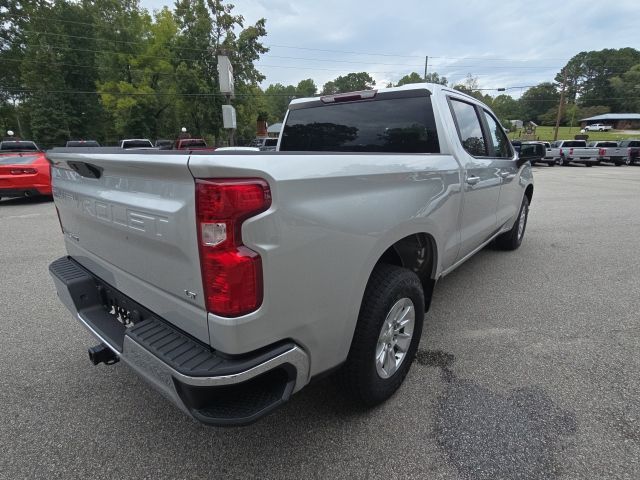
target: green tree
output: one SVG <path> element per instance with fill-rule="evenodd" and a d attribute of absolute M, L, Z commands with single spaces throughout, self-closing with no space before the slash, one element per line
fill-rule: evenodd
<path fill-rule="evenodd" d="M 400 86 L 408 84 L 417 83 L 432 83 L 444 85 L 447 85 L 448 81 L 446 77 L 440 75 L 436 72 L 431 72 L 427 74 L 426 78 L 422 76 L 416 72 L 412 72 L 404 76 L 399 80 L 395 86 Z"/>
<path fill-rule="evenodd" d="M 290 101 L 297 96 L 297 90 L 295 86 L 291 85 L 286 86 L 278 83 L 268 86 L 265 92 L 266 111 L 268 112 L 268 123 L 274 123 L 282 121 L 289 105 Z"/>
<path fill-rule="evenodd" d="M 557 108 L 560 98 L 560 94 L 557 89 L 556 85 L 550 82 L 544 82 L 525 91 L 519 102 L 521 109 L 523 120 L 530 120 L 538 123 L 541 122 L 541 116 L 546 113 L 552 108 Z"/>
<path fill-rule="evenodd" d="M 617 96 L 611 80 L 622 75 L 634 65 L 640 63 L 640 51 L 633 48 L 628 47 L 619 49 L 605 49 L 597 51 L 580 52 L 570 59 L 562 71 L 556 75 L 555 80 L 560 85 L 566 75 L 567 98 L 569 102 L 576 103 L 582 106 L 607 105 L 614 111 L 629 111 L 629 102 L 627 98 Z"/>
<path fill-rule="evenodd" d="M 370 90 L 374 88 L 375 84 L 375 80 L 366 72 L 361 72 L 357 73 L 350 73 L 346 75 L 337 77 L 335 80 L 327 82 L 323 87 L 322 94 L 325 95 L 349 92 L 355 91 Z"/>
<path fill-rule="evenodd" d="M 625 100 L 618 111 L 623 112 L 640 112 L 640 63 L 635 65 L 623 74 L 610 79 L 611 86 L 615 96 Z"/>
<path fill-rule="evenodd" d="M 454 85 L 453 88 L 464 93 L 473 97 L 483 102 L 489 106 L 491 106 L 492 101 L 492 97 L 488 95 L 483 94 L 480 89 L 478 79 L 470 74 L 466 78 L 463 83 Z"/>
<path fill-rule="evenodd" d="M 492 109 L 496 115 L 503 123 L 506 121 L 520 119 L 521 115 L 521 111 L 519 102 L 509 95 L 501 94 L 492 99 L 491 106 Z"/>
<path fill-rule="evenodd" d="M 312 79 L 304 79 L 299 82 L 296 88 L 296 91 L 299 96 L 308 97 L 315 96 L 317 93 L 317 87 L 315 83 Z"/>

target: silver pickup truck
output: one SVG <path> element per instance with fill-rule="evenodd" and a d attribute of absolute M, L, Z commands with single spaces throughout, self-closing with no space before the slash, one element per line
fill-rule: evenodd
<path fill-rule="evenodd" d="M 588 148 L 585 140 L 559 140 L 552 143 L 550 148 L 547 149 L 547 153 L 545 158 L 551 158 L 556 160 L 559 165 L 566 166 L 572 162 L 585 164 L 588 167 L 598 164 L 599 148 Z"/>
<path fill-rule="evenodd" d="M 130 154 L 119 149 L 58 149 L 50 151 L 54 196 L 68 254 L 49 266 L 60 300 L 100 343 L 88 351 L 93 364 L 124 361 L 188 415 L 209 425 L 238 425 L 252 422 L 273 410 L 315 378 L 335 370 L 347 393 L 364 405 L 376 405 L 391 396 L 405 379 L 416 352 L 436 282 L 492 241 L 499 249 L 516 250 L 523 240 L 533 189 L 532 169 L 526 157 L 518 158 L 494 114 L 484 104 L 457 91 L 437 85 L 419 84 L 394 88 L 295 100 L 290 105 L 276 152 L 205 152 L 143 151 Z"/>
<path fill-rule="evenodd" d="M 595 141 L 589 143 L 589 147 L 595 148 L 599 148 L 598 163 L 602 162 L 615 164 L 616 166 L 627 165 L 631 163 L 628 155 L 627 148 L 620 147 L 616 141 Z"/>

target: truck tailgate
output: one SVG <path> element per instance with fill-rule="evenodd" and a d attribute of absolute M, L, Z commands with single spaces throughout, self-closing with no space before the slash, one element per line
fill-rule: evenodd
<path fill-rule="evenodd" d="M 53 163 L 52 170 L 53 195 L 65 236 L 67 251 L 73 258 L 105 282 L 203 342 L 209 342 L 207 318 L 203 299 L 195 216 L 195 191 L 194 180 L 188 168 L 189 155 L 157 151 L 132 154 L 110 149 L 102 152 L 71 153 L 67 150 L 52 151 L 47 154 Z"/>

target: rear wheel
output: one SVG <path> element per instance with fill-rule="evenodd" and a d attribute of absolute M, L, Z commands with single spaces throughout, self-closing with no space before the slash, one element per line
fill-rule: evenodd
<path fill-rule="evenodd" d="M 345 390 L 358 402 L 367 406 L 373 406 L 382 402 L 392 396 L 402 383 L 408 372 L 415 355 L 420 340 L 424 316 L 424 295 L 420 280 L 415 273 L 405 268 L 384 264 L 377 264 L 367 284 L 348 357 L 340 372 L 340 379 Z"/>
<path fill-rule="evenodd" d="M 548 166 L 551 167 L 553 167 L 557 164 L 554 162 L 548 162 Z"/>
<path fill-rule="evenodd" d="M 527 196 L 525 195 L 522 202 L 518 216 L 511 230 L 502 234 L 497 237 L 495 242 L 497 247 L 503 250 L 515 250 L 521 245 L 524 235 L 528 218 L 529 206 L 529 201 Z"/>
<path fill-rule="evenodd" d="M 593 167 L 593 163 L 586 163 L 584 164 L 588 167 Z"/>

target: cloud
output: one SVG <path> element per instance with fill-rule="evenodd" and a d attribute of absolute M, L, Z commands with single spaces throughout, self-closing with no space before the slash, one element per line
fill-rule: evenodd
<path fill-rule="evenodd" d="M 260 18 L 266 18 L 268 35 L 264 42 L 271 50 L 259 60 L 260 69 L 267 77 L 266 83 L 296 84 L 300 79 L 313 78 L 319 86 L 343 73 L 369 71 L 381 86 L 413 71 L 424 72 L 424 55 L 429 55 L 429 71 L 436 71 L 457 83 L 468 74 L 476 75 L 482 88 L 526 86 L 552 80 L 571 57 L 581 51 L 623 47 L 637 45 L 637 0 L 617 0 L 613 2 L 597 2 L 542 0 L 535 2 L 516 0 L 505 2 L 451 0 L 447 2 L 426 2 L 419 0 L 399 0 L 389 3 L 355 0 L 296 1 L 282 0 L 237 0 L 235 11 L 243 15 L 248 25 Z M 160 0 L 142 0 L 143 7 L 154 8 L 173 3 Z"/>

